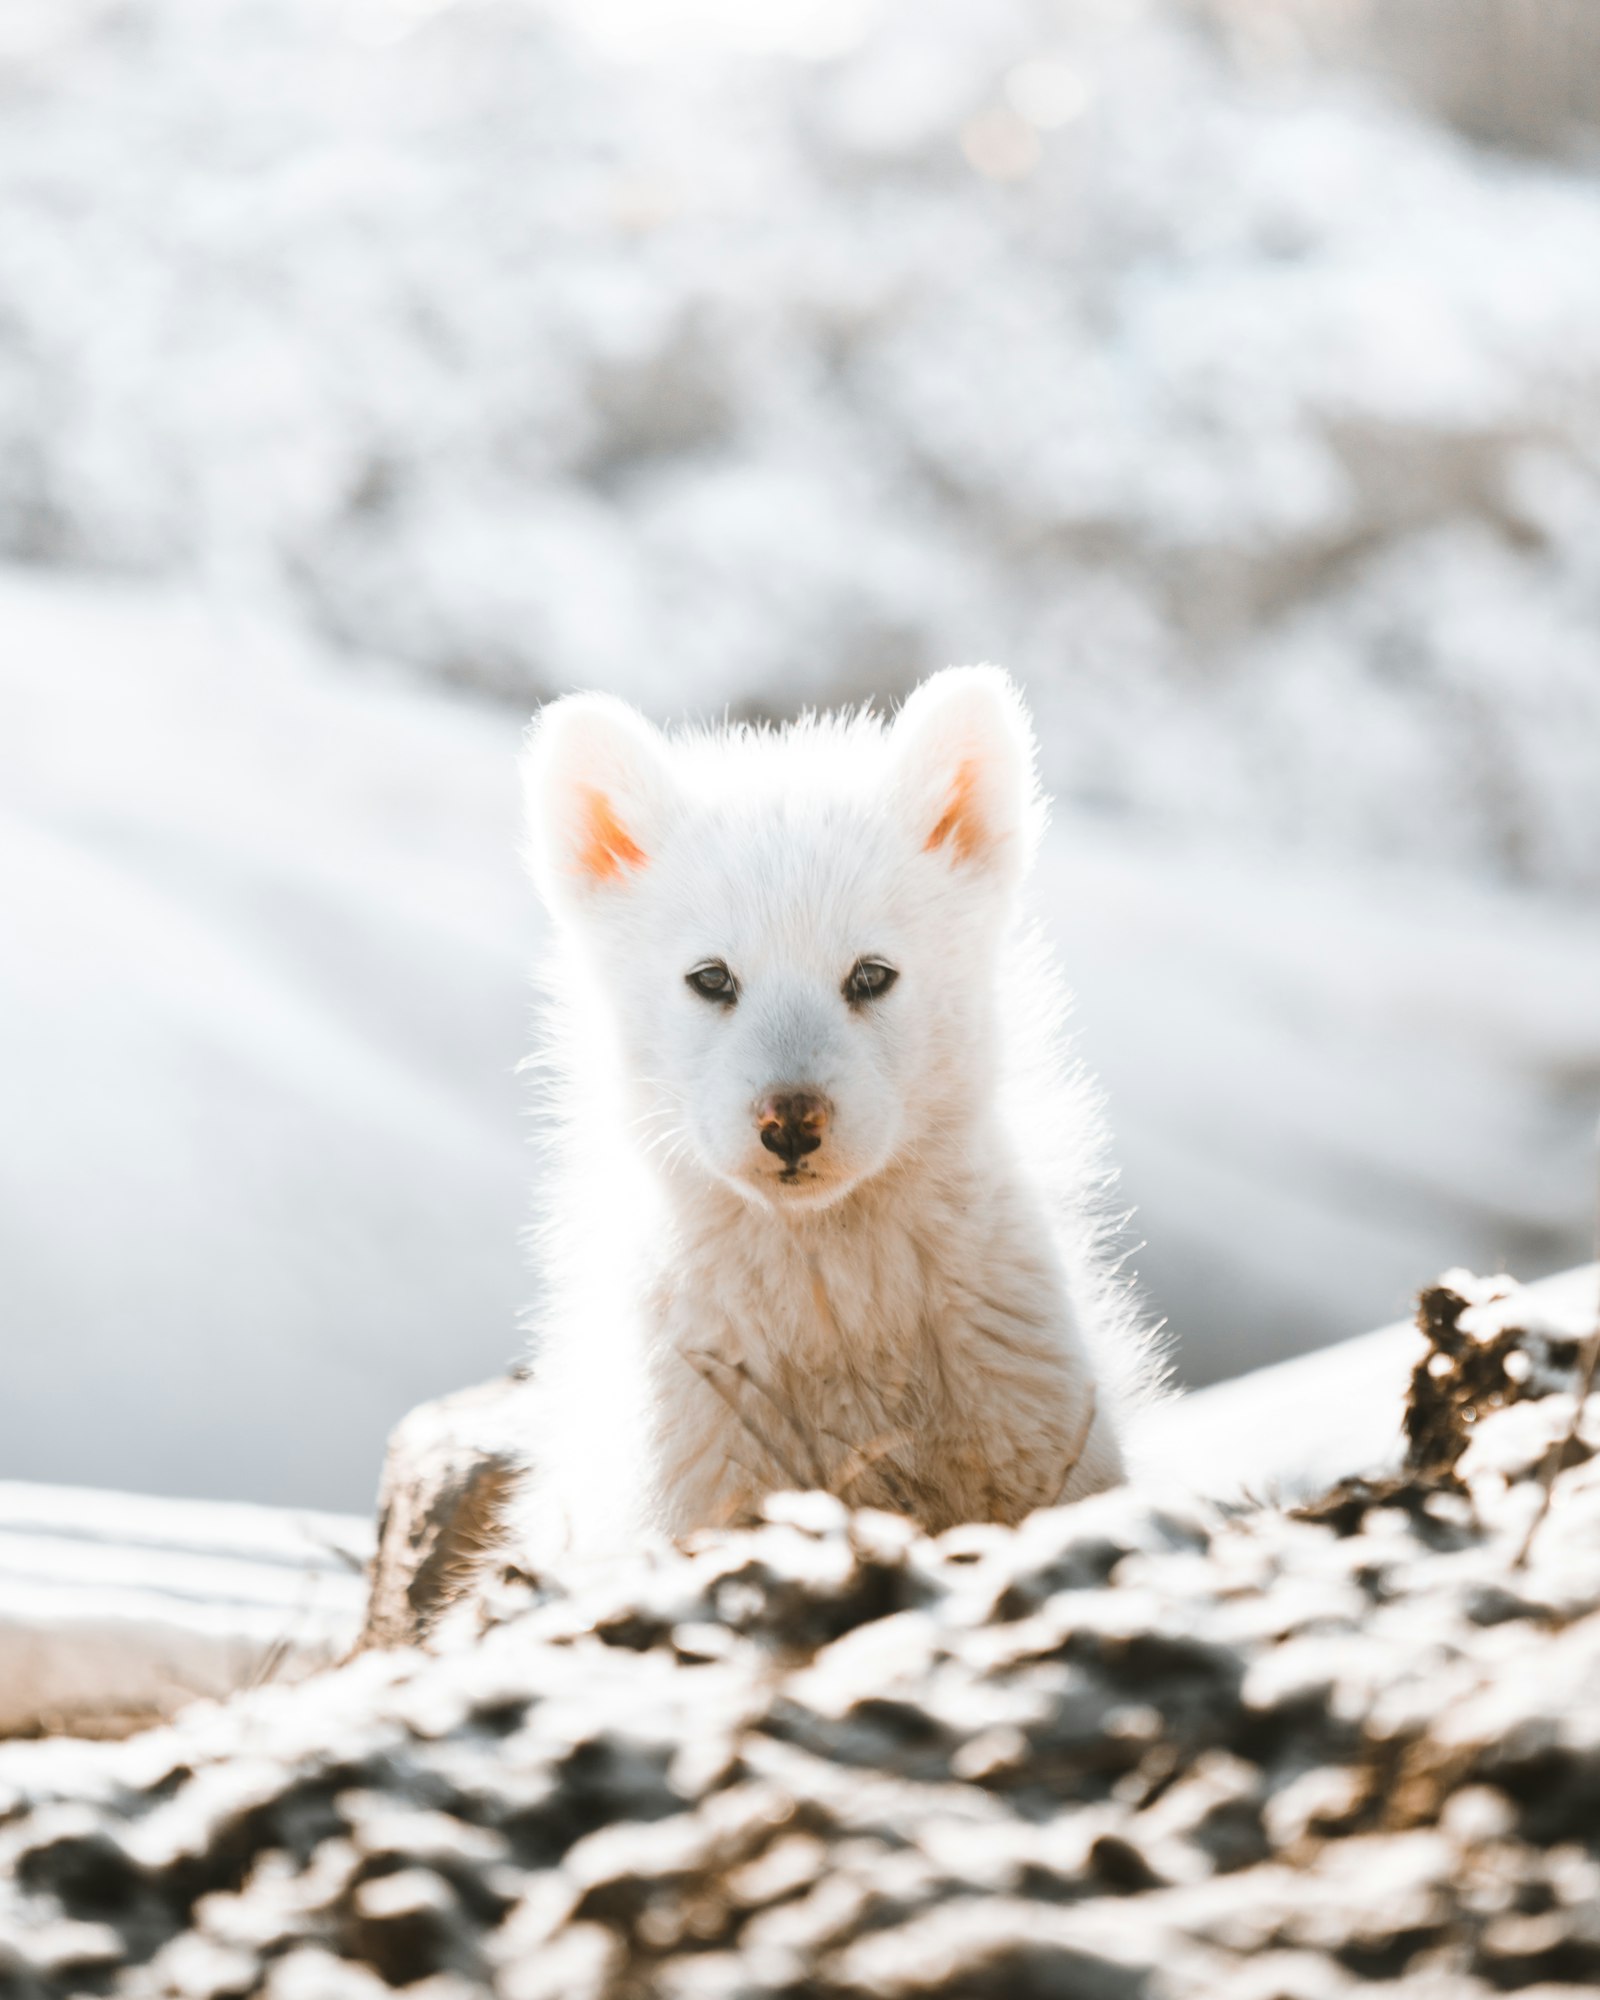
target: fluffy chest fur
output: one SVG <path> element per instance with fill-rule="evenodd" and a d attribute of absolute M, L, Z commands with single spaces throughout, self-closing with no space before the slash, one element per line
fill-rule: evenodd
<path fill-rule="evenodd" d="M 1048 1230 L 1023 1192 L 1005 1177 L 944 1187 L 923 1172 L 895 1177 L 802 1228 L 737 1208 L 680 1239 L 648 1291 L 641 1328 L 650 1383 L 647 1429 L 656 1476 L 650 1511 L 668 1532 L 749 1514 L 774 1487 L 823 1486 L 851 1502 L 908 1512 L 934 1530 L 965 1520 L 1015 1521 L 1034 1508 L 1111 1482 L 1120 1472 L 1109 1422 L 1100 1423 L 1096 1390 Z"/>

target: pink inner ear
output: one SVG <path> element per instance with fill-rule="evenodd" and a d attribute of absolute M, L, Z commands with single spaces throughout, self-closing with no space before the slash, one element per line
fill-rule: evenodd
<path fill-rule="evenodd" d="M 645 866 L 647 858 L 617 817 L 608 798 L 599 789 L 584 787 L 580 794 L 577 870 L 596 882 L 621 879 L 623 865 L 636 868 Z"/>
<path fill-rule="evenodd" d="M 958 766 L 945 810 L 925 842 L 925 851 L 932 851 L 949 843 L 955 857 L 963 861 L 972 858 L 985 845 L 985 832 L 977 802 L 978 766 L 975 760 L 965 760 Z"/>

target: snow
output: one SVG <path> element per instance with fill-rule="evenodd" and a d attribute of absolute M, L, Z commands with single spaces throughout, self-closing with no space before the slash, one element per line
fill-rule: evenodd
<path fill-rule="evenodd" d="M 362 1566 L 371 1550 L 371 1527 L 361 1518 L 300 1514 L 230 1503 L 155 1500 L 132 1494 L 0 1482 L 0 1737 L 44 1728 L 98 1734 L 166 1716 L 197 1696 L 221 1697 L 264 1678 L 293 1679 L 346 1653 L 358 1633 L 366 1591 Z"/>
<path fill-rule="evenodd" d="M 1256 1370 L 1151 1408 L 1141 1418 L 1130 1453 L 1130 1478 L 1136 1485 L 1180 1488 L 1231 1503 L 1242 1498 L 1285 1504 L 1308 1501 L 1346 1479 L 1399 1473 L 1404 1459 L 1403 1421 L 1412 1373 L 1429 1349 L 1413 1318 Z M 1592 1264 L 1559 1273 L 1517 1292 L 1517 1324 L 1583 1340 L 1595 1330 L 1600 1267 Z"/>
<path fill-rule="evenodd" d="M 1346 1336 L 1351 1328 L 1404 1313 L 1418 1286 L 1458 1260 L 1532 1277 L 1573 1262 L 1593 1241 L 1595 1084 L 1600 1077 L 1600 930 L 1584 903 L 1445 881 L 1411 870 L 1323 866 L 1070 822 L 1058 827 L 1044 860 L 1042 890 L 1075 989 L 1082 1051 L 1102 1077 L 1141 1250 L 1133 1261 L 1179 1337 L 1178 1362 L 1190 1382 L 1211 1380 Z"/>
<path fill-rule="evenodd" d="M 411 1403 L 504 1367 L 533 1284 L 517 1249 L 532 1168 L 518 1083 L 539 930 L 515 864 L 514 746 L 534 699 L 569 685 L 614 687 L 663 717 L 892 695 L 948 659 L 1001 658 L 1027 684 L 1059 808 L 1040 893 L 1079 995 L 1084 1054 L 1105 1079 L 1145 1279 L 1192 1382 L 1307 1349 L 1401 1312 L 1414 1285 L 1457 1261 L 1534 1275 L 1587 1254 L 1600 1008 L 1600 181 L 1487 153 L 1231 11 L 1083 0 L 476 4 L 476 0 L 40 0 L 0 26 L 0 1015 L 10 1052 L 0 1127 L 0 1263 L 9 1333 L 0 1462 L 10 1476 L 349 1508 L 369 1505 L 385 1431 Z"/>
<path fill-rule="evenodd" d="M 351 644 L 518 700 L 572 685 L 614 686 L 664 713 L 895 692 L 950 658 L 1003 657 L 1046 715 L 1052 779 L 1074 797 L 1166 823 L 1590 890 L 1600 881 L 1600 188 L 1593 178 L 1479 152 L 1371 85 L 1309 65 L 1296 43 L 1169 5 L 873 0 L 762 7 L 297 0 L 68 0 L 21 9 L 0 52 L 0 554 L 209 579 Z"/>
<path fill-rule="evenodd" d="M 457 701 L 324 672 L 251 644 L 238 628 L 130 591 L 12 582 L 0 590 L 1 1011 L 13 1051 L 0 1165 L 0 1258 L 7 1289 L 7 1394 L 0 1401 L 0 1459 L 11 1476 L 370 1508 L 386 1429 L 418 1398 L 499 1368 L 516 1354 L 527 1171 L 514 1066 L 526 1046 L 532 942 L 528 899 L 516 874 L 515 724 Z"/>

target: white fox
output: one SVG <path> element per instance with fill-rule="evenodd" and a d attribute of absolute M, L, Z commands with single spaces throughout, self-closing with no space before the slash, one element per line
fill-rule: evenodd
<path fill-rule="evenodd" d="M 520 1530 L 533 1555 L 596 1554 L 748 1518 L 770 1492 L 806 1485 L 910 1515 L 932 1532 L 962 1521 L 1007 1521 L 1119 1481 L 1121 1410 L 1151 1372 L 1128 1289 L 1101 1252 L 1099 1128 L 1095 1098 L 1060 1054 L 1060 993 L 1037 941 L 1015 938 L 1018 892 L 1043 824 L 1030 720 L 1010 680 L 978 666 L 934 675 L 887 725 L 868 714 L 810 717 L 782 730 L 735 728 L 665 737 L 619 700 L 586 694 L 549 703 L 536 720 L 525 759 L 532 872 L 556 925 L 545 1062 L 556 1144 L 540 1238 L 545 1287 L 531 1387 L 531 1473 Z"/>

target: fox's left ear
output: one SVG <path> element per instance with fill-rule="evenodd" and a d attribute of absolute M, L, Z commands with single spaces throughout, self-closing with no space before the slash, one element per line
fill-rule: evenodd
<path fill-rule="evenodd" d="M 648 870 L 679 799 L 664 738 L 643 716 L 619 699 L 599 694 L 575 694 L 544 705 L 531 728 L 522 762 L 528 828 L 527 859 L 539 891 L 549 907 L 605 907 Z"/>
<path fill-rule="evenodd" d="M 1031 862 L 1045 818 L 1038 786 L 1034 732 L 1027 709 L 1011 678 L 993 665 L 951 668 L 931 676 L 914 691 L 892 724 L 890 740 L 895 762 L 894 792 L 896 804 L 921 848 L 943 856 L 953 869 L 972 869 L 1012 880 L 1020 879 Z"/>

